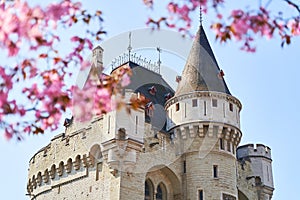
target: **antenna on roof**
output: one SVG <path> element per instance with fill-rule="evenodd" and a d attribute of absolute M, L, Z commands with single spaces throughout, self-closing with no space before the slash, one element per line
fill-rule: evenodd
<path fill-rule="evenodd" d="M 127 49 L 128 51 L 128 62 L 130 62 L 131 50 L 132 50 L 131 41 L 131 32 L 129 32 L 129 45 Z"/>
<path fill-rule="evenodd" d="M 161 56 L 161 48 L 159 47 L 157 47 L 158 55 L 159 53 L 159 58 L 157 64 L 158 62 L 158 72 L 160 75 L 160 71 L 161 59 L 160 54 Z"/>

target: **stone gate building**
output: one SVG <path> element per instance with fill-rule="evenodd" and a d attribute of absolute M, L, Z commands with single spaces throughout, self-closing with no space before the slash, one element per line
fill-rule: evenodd
<path fill-rule="evenodd" d="M 75 120 L 66 120 L 66 128 L 65 132 L 54 137 L 49 144 L 37 152 L 30 160 L 27 188 L 30 199 L 58 199 L 65 200 L 70 199 L 133 200 L 271 200 L 274 189 L 270 148 L 261 144 L 254 145 L 250 144 L 239 146 L 242 135 L 240 128 L 240 112 L 242 108 L 242 104 L 236 97 L 232 96 L 223 78 L 223 74 L 218 65 L 202 26 L 201 25 L 193 44 L 181 77 L 178 77 L 178 86 L 175 92 L 160 74 L 148 68 L 141 66 L 132 59 L 112 71 L 114 73 L 125 65 L 130 66 L 132 71 L 131 84 L 124 89 L 125 100 L 134 97 L 138 98 L 142 95 L 149 101 L 147 105 L 128 112 L 123 108 L 93 118 L 90 122 L 80 123 Z M 103 50 L 100 46 L 93 50 L 93 57 L 101 64 Z"/>

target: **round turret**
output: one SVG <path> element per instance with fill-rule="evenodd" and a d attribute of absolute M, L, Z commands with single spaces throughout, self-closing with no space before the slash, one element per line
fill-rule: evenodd
<path fill-rule="evenodd" d="M 174 96 L 166 102 L 165 107 L 168 116 L 167 125 L 167 129 L 172 135 L 177 155 L 181 155 L 185 165 L 188 170 L 184 173 L 184 180 L 187 188 L 186 199 L 204 199 L 219 199 L 233 199 L 237 199 L 238 192 L 236 186 L 236 159 L 235 154 L 236 148 L 240 141 L 242 135 L 240 129 L 240 113 L 242 106 L 239 100 L 231 95 L 227 86 L 223 78 L 224 74 L 219 68 L 203 29 L 201 25 L 183 71 L 182 76 Z"/>

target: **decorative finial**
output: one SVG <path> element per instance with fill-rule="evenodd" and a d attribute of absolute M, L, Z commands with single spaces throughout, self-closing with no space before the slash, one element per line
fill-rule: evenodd
<path fill-rule="evenodd" d="M 202 26 L 202 12 L 201 1 L 200 3 L 200 7 L 199 5 L 200 11 L 200 26 Z"/>
<path fill-rule="evenodd" d="M 161 60 L 160 56 L 161 52 L 161 48 L 159 47 L 157 47 L 157 50 L 159 54 L 158 65 L 159 68 L 158 71 L 160 75 L 160 70 Z"/>
<path fill-rule="evenodd" d="M 130 63 L 131 50 L 132 50 L 131 41 L 131 32 L 129 32 L 129 45 L 127 49 L 128 51 L 128 60 Z"/>

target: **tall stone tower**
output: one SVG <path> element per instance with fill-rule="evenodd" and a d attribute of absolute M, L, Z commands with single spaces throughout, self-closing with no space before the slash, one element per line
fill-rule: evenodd
<path fill-rule="evenodd" d="M 239 100 L 232 96 L 223 78 L 224 74 L 219 67 L 201 24 L 194 41 L 181 77 L 178 77 L 179 83 L 175 92 L 159 73 L 157 66 L 151 65 L 136 55 L 129 55 L 130 59 L 123 57 L 111 73 L 117 73 L 125 67 L 130 67 L 132 73 L 131 82 L 120 94 L 129 105 L 131 99 L 145 98 L 148 103 L 130 111 L 124 107 L 99 115 L 95 115 L 89 122 L 82 122 L 76 119 L 76 112 L 73 119 L 65 121 L 65 132 L 54 137 L 49 144 L 41 149 L 30 159 L 28 172 L 27 195 L 33 200 L 73 199 L 132 200 L 271 200 L 274 188 L 272 170 L 271 149 L 261 144 L 255 146 L 251 144 L 238 147 L 242 136 L 240 128 L 240 113 L 242 106 Z M 88 78 L 94 81 L 99 81 L 99 76 L 102 70 L 102 59 L 104 50 L 100 47 L 96 47 L 93 52 L 93 63 Z M 88 104 L 86 111 L 92 112 Z"/>
<path fill-rule="evenodd" d="M 197 199 L 201 200 L 206 199 L 237 199 L 236 176 L 236 160 L 235 156 L 236 148 L 240 141 L 241 137 L 239 114 L 241 109 L 241 104 L 239 100 L 231 95 L 223 78 L 222 72 L 219 68 L 202 26 L 200 26 L 185 66 L 180 82 L 173 98 L 166 103 L 166 107 L 168 114 L 168 121 L 167 130 L 174 133 L 174 140 L 176 147 L 176 153 L 182 157 L 184 163 L 183 186 L 186 190 L 184 195 L 186 199 Z"/>

